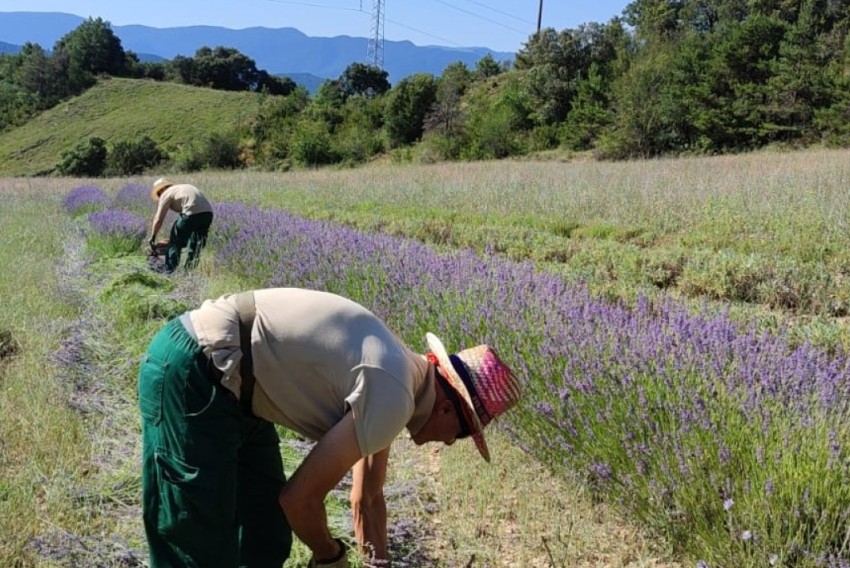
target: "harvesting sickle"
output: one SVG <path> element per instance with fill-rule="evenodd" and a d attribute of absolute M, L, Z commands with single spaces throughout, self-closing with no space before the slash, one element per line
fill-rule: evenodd
<path fill-rule="evenodd" d="M 356 542 L 372 562 L 388 560 L 386 503 L 383 492 L 391 443 L 405 428 L 417 445 L 438 441 L 447 445 L 471 436 L 483 458 L 491 460 L 484 436 L 485 426 L 519 402 L 520 390 L 516 377 L 490 346 L 480 345 L 450 354 L 435 335 L 427 333 L 428 354 L 414 353 L 371 311 L 353 301 L 331 293 L 294 288 L 272 288 L 221 296 L 170 321 L 152 340 L 139 372 L 139 395 L 143 440 L 143 513 L 152 566 L 191 565 L 195 566 L 281 565 L 289 555 L 293 532 L 312 550 L 314 566 L 348 567 L 347 546 L 328 529 L 324 499 L 350 469 L 353 475 L 351 502 Z M 288 480 L 282 466 L 276 424 L 317 442 Z"/>

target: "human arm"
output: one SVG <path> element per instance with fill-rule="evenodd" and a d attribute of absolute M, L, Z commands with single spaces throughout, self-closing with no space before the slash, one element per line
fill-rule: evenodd
<path fill-rule="evenodd" d="M 353 466 L 353 483 L 351 493 L 351 502 L 355 535 L 363 553 L 378 561 L 387 561 L 387 511 L 383 489 L 385 481 L 389 455 L 389 447 L 372 455 L 361 459 Z"/>
<path fill-rule="evenodd" d="M 326 496 L 361 457 L 352 415 L 350 411 L 320 439 L 279 493 L 279 503 L 293 531 L 312 551 L 317 562 L 336 557 L 340 551 L 340 545 L 331 535 L 327 525 L 327 519 L 324 501 Z"/>
<path fill-rule="evenodd" d="M 152 221 L 151 230 L 149 237 L 150 242 L 154 241 L 163 223 L 169 208 L 170 200 L 167 196 L 161 195 L 157 205 L 157 208 Z"/>

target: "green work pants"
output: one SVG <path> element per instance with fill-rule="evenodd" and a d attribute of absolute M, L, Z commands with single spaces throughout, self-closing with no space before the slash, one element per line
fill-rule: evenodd
<path fill-rule="evenodd" d="M 151 342 L 140 369 L 138 389 L 143 441 L 142 471 L 143 515 L 152 568 L 173 567 L 225 568 L 246 567 L 280 568 L 290 552 L 292 532 L 278 503 L 278 494 L 285 481 L 277 433 L 271 423 L 244 412 L 233 396 L 214 378 L 216 374 L 195 340 L 177 318 L 164 326 Z"/>
<path fill-rule="evenodd" d="M 170 232 L 169 243 L 165 256 L 165 270 L 172 273 L 180 264 L 181 251 L 184 247 L 188 247 L 185 268 L 190 269 L 196 267 L 199 260 L 199 256 L 206 243 L 209 231 L 213 218 L 213 213 L 208 212 L 189 215 L 180 215 L 173 224 Z"/>

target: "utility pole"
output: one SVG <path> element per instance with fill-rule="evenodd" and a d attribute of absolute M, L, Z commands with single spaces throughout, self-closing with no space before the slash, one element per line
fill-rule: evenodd
<path fill-rule="evenodd" d="M 372 21 L 371 31 L 367 51 L 367 63 L 380 69 L 383 70 L 384 56 L 384 0 L 373 0 Z"/>
<path fill-rule="evenodd" d="M 543 7 L 543 0 L 539 0 L 539 6 L 537 24 L 537 33 L 539 34 L 541 30 L 542 17 Z"/>

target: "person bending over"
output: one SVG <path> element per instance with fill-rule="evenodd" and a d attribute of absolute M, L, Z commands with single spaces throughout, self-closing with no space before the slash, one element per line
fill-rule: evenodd
<path fill-rule="evenodd" d="M 192 269 L 197 265 L 200 253 L 204 247 L 213 218 L 213 210 L 212 205 L 199 189 L 192 185 L 183 183 L 176 184 L 165 178 L 160 178 L 153 183 L 151 190 L 151 197 L 157 204 L 148 241 L 153 246 L 166 215 L 169 209 L 180 214 L 171 227 L 169 240 L 165 255 L 164 272 L 171 273 L 179 266 L 182 249 L 188 247 L 185 269 Z"/>
<path fill-rule="evenodd" d="M 392 441 L 406 428 L 416 445 L 434 442 L 452 445 L 456 440 L 471 437 L 485 460 L 491 460 L 483 429 L 494 419 L 515 405 L 520 397 L 519 381 L 491 346 L 481 345 L 450 354 L 435 335 L 426 333 L 427 353 L 412 352 L 373 312 L 351 300 L 326 292 L 294 288 L 272 288 L 221 296 L 168 322 L 152 340 L 139 370 L 138 390 L 143 442 L 143 514 L 152 567 L 176 566 L 219 567 L 280 567 L 289 554 L 293 533 L 312 550 L 312 566 L 348 567 L 345 545 L 328 530 L 324 499 L 350 469 L 354 480 L 350 495 L 356 541 L 373 562 L 388 562 L 387 511 L 383 490 Z M 284 475 L 276 423 L 317 442 L 289 478 Z"/>

